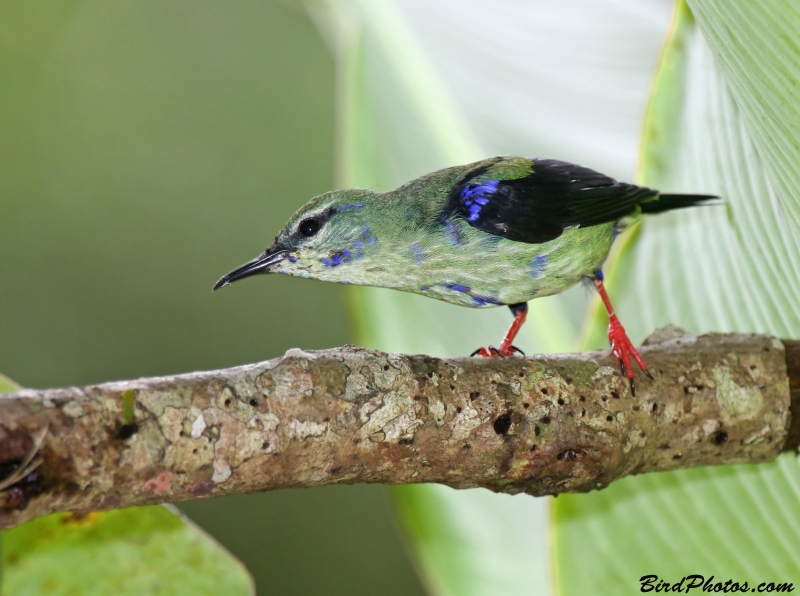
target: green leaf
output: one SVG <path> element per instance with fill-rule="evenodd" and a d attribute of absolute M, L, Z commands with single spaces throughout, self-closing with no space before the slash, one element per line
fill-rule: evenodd
<path fill-rule="evenodd" d="M 639 593 L 639 578 L 652 574 L 673 584 L 686 576 L 698 574 L 724 582 L 729 579 L 755 587 L 762 582 L 799 582 L 800 578 L 797 556 L 800 532 L 798 497 L 800 493 L 800 474 L 793 455 L 784 455 L 773 465 L 748 465 L 693 469 L 628 478 L 614 483 L 607 489 L 588 495 L 561 495 L 556 500 L 554 512 L 555 579 L 559 595 L 613 595 Z"/>
<path fill-rule="evenodd" d="M 255 589 L 251 577 L 243 565 L 175 509 L 167 506 L 151 506 L 88 514 L 84 516 L 62 513 L 41 517 L 3 533 L 3 562 L 2 593 L 17 596 L 55 596 L 172 594 L 213 595 L 255 595 Z"/>
<path fill-rule="evenodd" d="M 786 206 L 775 191 L 776 183 L 750 133 L 751 126 L 690 13 L 681 5 L 659 72 L 645 128 L 641 182 L 664 191 L 714 193 L 724 197 L 724 205 L 686 210 L 647 219 L 623 249 L 607 281 L 621 319 L 635 342 L 659 326 L 672 322 L 691 331 L 747 331 L 772 333 L 781 337 L 800 337 L 796 300 L 800 286 L 800 237 L 787 220 Z M 556 581 L 559 594 L 613 594 L 638 592 L 638 578 L 651 573 L 673 583 L 693 573 L 757 584 L 763 581 L 800 581 L 800 532 L 800 468 L 795 457 L 786 454 L 772 464 L 697 469 L 627 478 L 598 493 L 560 496 L 554 505 L 554 534 Z M 759 132 L 776 152 L 787 135 L 772 138 L 768 126 Z M 605 326 L 605 316 L 595 315 L 594 329 Z M 575 573 L 575 561 L 581 561 L 581 573 Z"/>
<path fill-rule="evenodd" d="M 9 378 L 4 375 L 0 374 L 0 394 L 15 392 L 21 388 L 18 384 Z"/>
<path fill-rule="evenodd" d="M 690 6 L 741 111 L 748 131 L 787 213 L 793 220 L 796 231 L 800 230 L 800 186 L 796 183 L 800 177 L 800 87 L 797 83 L 800 72 L 800 5 L 794 0 L 760 0 L 756 2 L 731 2 L 727 0 L 690 0 Z"/>
<path fill-rule="evenodd" d="M 545 500 L 535 501 L 526 495 L 494 494 L 486 490 L 459 491 L 440 485 L 416 486 L 407 485 L 395 488 L 402 521 L 417 551 L 419 564 L 432 594 L 466 595 L 471 594 L 547 594 L 548 552 L 546 528 L 546 509 L 534 505 Z"/>

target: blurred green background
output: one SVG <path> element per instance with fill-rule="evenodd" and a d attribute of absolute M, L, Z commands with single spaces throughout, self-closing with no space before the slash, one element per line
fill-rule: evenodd
<path fill-rule="evenodd" d="M 28 387 L 60 386 L 228 366 L 275 357 L 291 347 L 325 348 L 349 341 L 347 310 L 340 287 L 291 278 L 260 278 L 212 295 L 210 286 L 221 275 L 262 251 L 293 211 L 312 196 L 333 187 L 334 61 L 301 4 L 284 0 L 243 0 L 233 4 L 206 0 L 68 1 L 57 3 L 39 1 L 0 3 L 0 369 Z M 285 491 L 190 502 L 181 507 L 241 559 L 255 576 L 260 594 L 422 594 L 393 522 L 384 487 L 357 486 Z"/>

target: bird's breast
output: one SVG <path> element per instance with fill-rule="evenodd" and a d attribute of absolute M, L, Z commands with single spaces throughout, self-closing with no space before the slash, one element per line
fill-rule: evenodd
<path fill-rule="evenodd" d="M 607 255 L 613 240 L 613 224 L 566 230 L 560 237 L 546 243 L 532 244 L 511 241 L 483 233 L 460 230 L 460 242 L 453 242 L 451 237 L 439 242 L 415 240 L 394 255 L 392 268 L 395 288 L 413 292 L 460 305 L 478 308 L 514 304 L 564 291 L 601 266 Z"/>

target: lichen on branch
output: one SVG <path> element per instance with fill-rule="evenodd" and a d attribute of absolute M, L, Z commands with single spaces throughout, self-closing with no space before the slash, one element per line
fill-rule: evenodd
<path fill-rule="evenodd" d="M 783 343 L 769 336 L 716 334 L 693 336 L 669 327 L 651 336 L 641 351 L 655 379 L 639 381 L 635 398 L 607 352 L 497 359 L 470 358 L 448 359 L 385 353 L 351 347 L 315 352 L 290 350 L 280 359 L 223 370 L 52 390 L 23 390 L 0 397 L 0 480 L 18 471 L 24 462 L 38 461 L 34 469 L 0 492 L 0 526 L 8 527 L 53 511 L 86 511 L 291 487 L 364 482 L 394 483 L 437 482 L 458 488 L 485 487 L 495 491 L 541 495 L 595 490 L 627 475 L 701 465 L 770 461 L 785 447 L 792 419 L 787 357 Z"/>

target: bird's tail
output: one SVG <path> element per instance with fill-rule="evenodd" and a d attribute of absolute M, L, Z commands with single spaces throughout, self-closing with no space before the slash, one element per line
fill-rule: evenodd
<path fill-rule="evenodd" d="M 647 214 L 661 213 L 670 210 L 700 205 L 706 204 L 707 202 L 719 199 L 719 197 L 714 195 L 684 194 L 659 194 L 654 197 L 640 204 L 642 213 Z"/>

